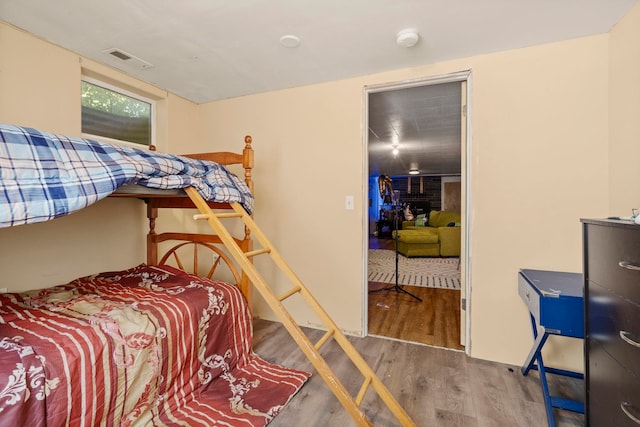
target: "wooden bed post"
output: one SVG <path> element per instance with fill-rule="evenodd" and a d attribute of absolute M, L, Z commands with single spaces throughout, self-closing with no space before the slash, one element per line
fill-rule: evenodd
<path fill-rule="evenodd" d="M 253 195 L 252 170 L 254 166 L 254 153 L 251 145 L 252 143 L 252 137 L 248 134 L 245 138 L 245 147 L 243 150 L 243 167 L 245 170 L 245 181 Z"/>
<path fill-rule="evenodd" d="M 147 235 L 147 265 L 157 265 L 158 259 L 158 252 L 155 228 L 155 224 L 158 214 L 158 209 L 153 206 L 153 202 L 150 200 L 145 200 L 147 207 L 147 217 L 149 220 L 149 231 Z"/>
<path fill-rule="evenodd" d="M 252 178 L 252 170 L 254 166 L 254 152 L 252 146 L 252 138 L 250 135 L 246 135 L 244 140 L 245 142 L 245 146 L 243 150 L 243 159 L 242 164 L 245 171 L 244 175 L 244 179 L 251 193 L 254 194 L 254 186 Z M 241 275 L 240 289 L 247 301 L 251 312 L 253 309 L 253 287 L 246 272 L 243 269 Z M 244 240 L 242 245 L 242 249 L 245 253 L 253 250 L 253 242 L 250 237 L 251 232 L 249 227 L 245 223 L 244 230 Z"/>
<path fill-rule="evenodd" d="M 254 184 L 252 178 L 252 170 L 254 166 L 254 152 L 251 145 L 252 143 L 252 137 L 248 134 L 245 138 L 245 146 L 243 150 L 243 160 L 242 164 L 245 171 L 244 179 L 252 195 L 254 194 Z M 245 225 L 245 239 L 249 239 L 250 233 L 250 229 Z"/>

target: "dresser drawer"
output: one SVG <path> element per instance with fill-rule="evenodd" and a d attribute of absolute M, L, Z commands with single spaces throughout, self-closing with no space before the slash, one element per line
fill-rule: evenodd
<path fill-rule="evenodd" d="M 585 273 L 587 279 L 600 285 L 639 304 L 640 304 L 640 226 L 636 229 L 626 229 L 596 225 L 591 225 L 586 228 L 585 235 L 586 240 Z"/>
<path fill-rule="evenodd" d="M 596 341 L 588 340 L 589 350 L 589 381 L 587 393 L 587 426 L 592 427 L 638 427 L 638 423 L 634 419 L 640 422 L 640 383 L 638 378 L 625 369 L 610 356 L 604 350 Z"/>
<path fill-rule="evenodd" d="M 619 362 L 633 372 L 636 376 L 640 377 L 640 307 L 612 293 L 589 281 L 588 286 L 588 303 L 587 307 L 589 328 L 588 332 L 589 338 L 596 340 Z"/>

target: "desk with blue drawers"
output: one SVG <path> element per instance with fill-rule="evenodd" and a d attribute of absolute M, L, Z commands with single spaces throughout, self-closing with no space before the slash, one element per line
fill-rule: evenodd
<path fill-rule="evenodd" d="M 584 403 L 577 401 L 554 396 L 550 396 L 546 374 L 549 373 L 583 379 L 583 374 L 565 370 L 546 367 L 543 362 L 542 349 L 549 335 L 556 335 L 577 338 L 584 338 L 584 318 L 583 275 L 578 273 L 572 273 L 523 269 L 518 274 L 518 290 L 521 297 L 529 309 L 534 340 L 534 344 L 521 370 L 523 375 L 527 375 L 531 369 L 538 370 L 540 374 L 540 378 L 549 426 L 555 427 L 555 420 L 553 414 L 553 407 L 584 414 Z"/>

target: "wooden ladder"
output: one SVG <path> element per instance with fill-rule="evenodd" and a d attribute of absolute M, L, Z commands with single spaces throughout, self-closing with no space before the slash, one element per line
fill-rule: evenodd
<path fill-rule="evenodd" d="M 240 204 L 236 203 L 230 204 L 235 212 L 214 213 L 207 203 L 192 186 L 185 190 L 200 212 L 193 218 L 206 220 L 229 250 L 232 256 L 280 320 L 309 360 L 350 415 L 360 427 L 373 425 L 360 407 L 362 401 L 368 388 L 372 387 L 393 414 L 403 426 L 415 426 L 414 423 L 358 352 L 279 254 Z M 352 397 L 318 351 L 331 337 L 335 340 L 365 378 L 356 398 Z M 297 324 L 282 302 L 295 294 L 300 294 L 321 320 L 327 331 L 317 343 L 313 344 Z M 293 285 L 292 289 L 277 297 L 252 263 L 251 258 L 267 253 Z M 231 234 L 222 223 L 221 218 L 240 218 L 261 245 L 260 249 L 245 252 L 240 248 Z"/>

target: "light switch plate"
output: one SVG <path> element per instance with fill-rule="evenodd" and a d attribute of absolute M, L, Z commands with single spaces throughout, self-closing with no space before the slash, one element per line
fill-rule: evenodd
<path fill-rule="evenodd" d="M 345 198 L 345 210 L 353 210 L 354 208 L 354 196 L 350 195 L 347 195 Z"/>

